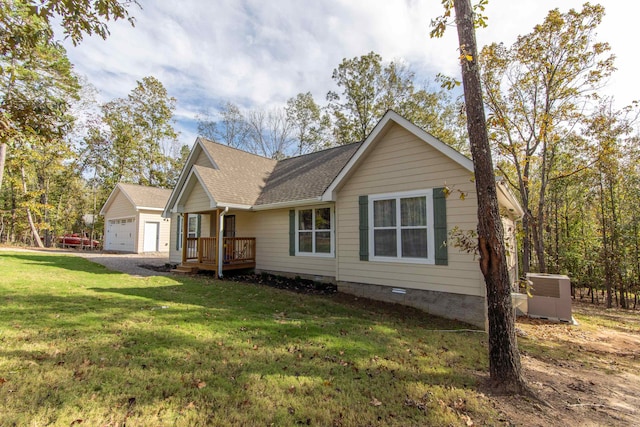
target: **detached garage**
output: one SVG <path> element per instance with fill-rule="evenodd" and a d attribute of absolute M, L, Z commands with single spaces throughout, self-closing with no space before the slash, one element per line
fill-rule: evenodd
<path fill-rule="evenodd" d="M 104 216 L 105 231 L 104 236 L 104 249 L 110 251 L 139 253 L 148 252 L 169 252 L 170 219 L 162 218 L 161 215 L 172 190 L 131 184 L 118 183 L 112 192 L 99 213 Z"/>

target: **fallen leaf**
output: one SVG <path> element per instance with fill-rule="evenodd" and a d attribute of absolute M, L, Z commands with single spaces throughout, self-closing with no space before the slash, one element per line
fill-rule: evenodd
<path fill-rule="evenodd" d="M 0 385 L 4 384 L 4 383 L 8 381 L 4 378 L 0 377 Z"/>
<path fill-rule="evenodd" d="M 465 424 L 467 427 L 471 427 L 474 426 L 474 423 L 470 417 L 470 416 L 469 416 L 465 414 L 461 415 L 461 417 L 465 422 Z"/>
<path fill-rule="evenodd" d="M 69 424 L 72 426 L 76 424 L 80 424 L 83 423 L 83 419 L 77 419 L 73 421 Z"/>
<path fill-rule="evenodd" d="M 374 396 L 370 402 L 369 401 L 370 405 L 377 407 L 382 405 L 382 402 L 381 402 L 376 398 Z"/>
<path fill-rule="evenodd" d="M 196 380 L 195 385 L 198 389 L 202 389 L 202 388 L 206 387 L 206 383 L 207 382 L 203 381 Z"/>

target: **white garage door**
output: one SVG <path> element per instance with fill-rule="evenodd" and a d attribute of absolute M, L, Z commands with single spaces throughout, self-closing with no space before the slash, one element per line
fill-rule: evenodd
<path fill-rule="evenodd" d="M 143 252 L 158 252 L 158 242 L 159 222 L 145 222 L 144 227 L 144 231 Z"/>
<path fill-rule="evenodd" d="M 130 252 L 134 252 L 135 226 L 135 218 L 124 218 L 122 219 L 109 220 L 107 229 L 107 233 L 105 237 L 105 249 L 110 250 Z"/>

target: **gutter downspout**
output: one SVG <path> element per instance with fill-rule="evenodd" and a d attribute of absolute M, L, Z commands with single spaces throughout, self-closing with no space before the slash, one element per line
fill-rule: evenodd
<path fill-rule="evenodd" d="M 224 217 L 230 208 L 227 206 L 220 215 L 219 220 L 219 225 L 218 248 L 218 278 L 223 279 L 222 267 L 223 269 L 223 247 L 224 241 L 223 243 L 224 227 Z"/>

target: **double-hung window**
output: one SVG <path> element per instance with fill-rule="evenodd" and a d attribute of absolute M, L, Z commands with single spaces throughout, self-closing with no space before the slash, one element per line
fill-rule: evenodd
<path fill-rule="evenodd" d="M 424 190 L 389 194 L 372 195 L 368 197 L 369 229 L 369 253 L 372 260 L 426 263 L 434 263 L 434 236 L 433 193 L 431 189 Z"/>
<path fill-rule="evenodd" d="M 333 249 L 334 245 L 333 240 L 333 213 L 331 207 L 318 207 L 314 208 L 301 208 L 296 210 L 296 225 L 295 229 L 296 245 L 296 255 L 304 255 L 333 256 Z"/>

